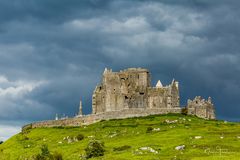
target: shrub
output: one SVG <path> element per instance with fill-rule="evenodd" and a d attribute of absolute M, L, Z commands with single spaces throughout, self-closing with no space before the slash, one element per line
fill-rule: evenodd
<path fill-rule="evenodd" d="M 19 141 L 25 141 L 29 140 L 29 137 L 27 135 L 23 134 L 22 135 L 18 135 L 20 136 L 18 137 Z"/>
<path fill-rule="evenodd" d="M 90 158 L 95 157 L 103 156 L 105 151 L 104 146 L 104 144 L 103 143 L 99 141 L 94 140 L 90 142 L 89 142 L 88 146 L 85 148 L 86 156 L 86 158 Z"/>
<path fill-rule="evenodd" d="M 46 157 L 45 157 L 40 154 L 38 154 L 32 159 L 37 160 L 46 160 Z"/>
<path fill-rule="evenodd" d="M 148 127 L 146 131 L 146 133 L 151 133 L 153 131 L 153 127 Z"/>
<path fill-rule="evenodd" d="M 124 146 L 116 147 L 113 148 L 113 151 L 123 151 L 131 148 L 131 146 L 125 145 Z"/>
<path fill-rule="evenodd" d="M 188 113 L 188 109 L 185 107 L 181 109 L 181 113 L 184 115 L 187 115 Z"/>
<path fill-rule="evenodd" d="M 52 156 L 52 159 L 55 160 L 63 160 L 62 155 L 61 153 L 55 152 L 54 153 Z"/>
<path fill-rule="evenodd" d="M 0 141 L 0 144 L 4 143 L 2 142 L 4 141 Z"/>
<path fill-rule="evenodd" d="M 65 127 L 61 126 L 54 126 L 53 128 L 61 129 L 65 129 Z"/>
<path fill-rule="evenodd" d="M 25 134 L 29 133 L 32 128 L 32 124 L 29 124 L 24 126 L 23 125 L 22 132 L 20 133 Z"/>
<path fill-rule="evenodd" d="M 47 145 L 45 145 L 45 144 L 41 146 L 41 153 L 36 155 L 36 156 L 33 157 L 34 160 L 61 160 L 63 159 L 61 154 L 57 152 L 54 152 L 54 154 L 50 154 L 50 152 Z"/>
<path fill-rule="evenodd" d="M 50 154 L 48 147 L 45 143 L 43 146 L 42 144 L 41 151 L 41 155 L 44 156 L 49 156 Z"/>
<path fill-rule="evenodd" d="M 78 134 L 76 137 L 77 140 L 80 141 L 84 139 L 84 135 L 82 134 Z"/>
<path fill-rule="evenodd" d="M 25 136 L 23 136 L 23 140 L 29 140 L 29 137 Z"/>

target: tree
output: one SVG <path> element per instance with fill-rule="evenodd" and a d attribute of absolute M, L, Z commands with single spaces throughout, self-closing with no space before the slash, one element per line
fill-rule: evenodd
<path fill-rule="evenodd" d="M 86 156 L 86 158 L 90 158 L 95 157 L 103 156 L 105 151 L 104 146 L 105 145 L 101 142 L 96 140 L 92 140 L 94 141 L 89 142 L 88 146 L 85 148 Z"/>
<path fill-rule="evenodd" d="M 188 113 L 188 109 L 185 107 L 181 109 L 181 113 L 184 115 L 187 115 Z"/>

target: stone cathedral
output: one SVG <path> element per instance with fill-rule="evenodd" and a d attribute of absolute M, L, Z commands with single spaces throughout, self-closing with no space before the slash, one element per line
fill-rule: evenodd
<path fill-rule="evenodd" d="M 106 68 L 104 71 L 101 84 L 96 87 L 93 94 L 92 99 L 92 114 L 97 114 L 106 112 L 117 111 L 132 109 L 169 109 L 169 111 L 172 109 L 179 109 L 179 94 L 178 81 L 173 80 L 171 84 L 164 87 L 159 79 L 155 87 L 151 87 L 151 77 L 149 72 L 147 69 L 137 68 L 131 68 L 118 72 L 114 72 L 110 69 Z"/>

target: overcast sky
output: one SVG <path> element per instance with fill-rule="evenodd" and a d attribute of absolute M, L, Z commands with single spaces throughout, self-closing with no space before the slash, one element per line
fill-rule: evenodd
<path fill-rule="evenodd" d="M 0 139 L 4 140 L 19 131 L 22 125 L 30 122 L 54 118 L 56 113 L 71 116 L 78 112 L 79 99 L 83 100 L 83 110 L 85 114 L 91 113 L 91 96 L 95 87 L 100 81 L 102 73 L 105 67 L 111 68 L 116 71 L 130 67 L 141 67 L 149 69 L 151 73 L 153 86 L 159 78 L 165 86 L 174 78 L 180 82 L 181 105 L 185 105 L 188 98 L 193 98 L 199 94 L 205 98 L 211 96 L 216 107 L 217 118 L 227 120 L 240 121 L 240 107 L 239 103 L 240 89 L 240 9 L 240 4 L 238 0 L 233 1 L 213 0 L 174 0 L 159 1 L 136 0 L 11 0 L 0 0 Z"/>

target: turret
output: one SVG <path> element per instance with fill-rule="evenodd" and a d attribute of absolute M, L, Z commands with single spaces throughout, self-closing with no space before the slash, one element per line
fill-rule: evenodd
<path fill-rule="evenodd" d="M 175 81 L 175 86 L 176 84 L 177 89 L 179 89 L 179 82 L 177 81 Z"/>
<path fill-rule="evenodd" d="M 78 115 L 81 116 L 83 115 L 82 108 L 82 101 L 80 99 L 79 107 L 79 111 Z"/>
<path fill-rule="evenodd" d="M 58 118 L 58 114 L 56 114 L 55 119 L 56 120 L 60 119 Z"/>
<path fill-rule="evenodd" d="M 171 83 L 171 85 L 175 85 L 178 90 L 179 88 L 179 82 L 174 79 L 173 79 Z"/>
<path fill-rule="evenodd" d="M 113 71 L 112 70 L 112 69 L 105 68 L 103 74 L 105 74 Z"/>
<path fill-rule="evenodd" d="M 208 97 L 208 103 L 210 103 L 211 105 L 212 101 L 211 97 Z"/>
<path fill-rule="evenodd" d="M 103 74 L 107 73 L 108 71 L 107 67 L 106 69 L 105 67 Z"/>

